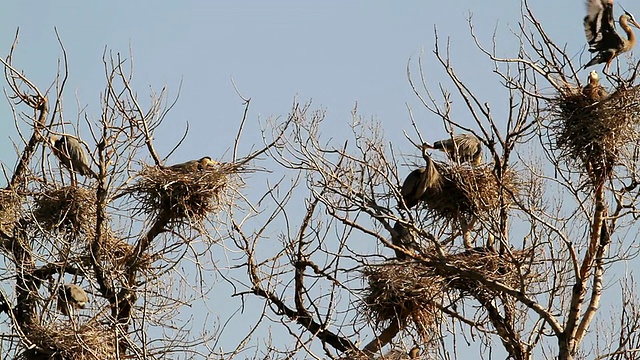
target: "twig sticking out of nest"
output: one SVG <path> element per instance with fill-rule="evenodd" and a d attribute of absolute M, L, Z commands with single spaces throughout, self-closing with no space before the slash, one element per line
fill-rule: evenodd
<path fill-rule="evenodd" d="M 454 219 L 462 214 L 488 218 L 495 215 L 501 204 L 500 199 L 503 198 L 506 206 L 512 203 L 512 197 L 510 193 L 519 194 L 519 186 L 515 174 L 511 171 L 506 172 L 500 183 L 496 178 L 490 165 L 475 167 L 464 165 L 438 163 L 438 171 L 442 178 L 441 186 L 438 191 L 433 191 L 423 197 L 424 203 L 438 216 L 448 219 Z"/>
<path fill-rule="evenodd" d="M 35 324 L 29 332 L 30 341 L 37 346 L 32 349 L 25 350 L 18 358 L 26 360 L 57 359 L 91 360 L 100 359 L 108 360 L 112 359 L 116 359 L 116 341 L 113 331 L 109 331 L 88 325 L 83 325 L 78 329 L 74 329 L 66 324 L 58 324 L 47 327 Z"/>
<path fill-rule="evenodd" d="M 365 309 L 378 324 L 397 321 L 404 327 L 411 321 L 420 334 L 425 340 L 430 338 L 437 314 L 433 299 L 441 297 L 445 288 L 445 284 L 442 278 L 434 275 L 432 269 L 410 262 L 389 261 L 381 265 L 367 267 L 362 272 L 367 279 L 368 285 L 368 291 L 364 299 L 366 305 Z"/>
<path fill-rule="evenodd" d="M 555 133 L 555 144 L 561 151 L 561 156 L 570 163 L 578 160 L 581 171 L 586 171 L 593 181 L 603 181 L 611 176 L 612 167 L 617 164 L 620 150 L 629 143 L 638 139 L 637 127 L 640 122 L 640 86 L 626 89 L 620 88 L 603 101 L 595 102 L 587 96 L 578 88 L 571 89 L 560 94 L 552 104 L 552 110 L 553 118 L 551 126 Z"/>
<path fill-rule="evenodd" d="M 143 212 L 165 217 L 172 222 L 184 222 L 188 223 L 201 221 L 210 213 L 214 213 L 220 210 L 228 199 L 224 195 L 232 184 L 229 180 L 229 175 L 235 173 L 236 168 L 231 164 L 223 164 L 214 168 L 191 171 L 186 172 L 147 166 L 139 173 L 137 182 L 127 191 L 140 202 L 140 206 Z"/>
<path fill-rule="evenodd" d="M 0 231 L 7 233 L 11 233 L 13 226 L 18 219 L 20 215 L 20 198 L 17 194 L 10 190 L 0 189 Z"/>
<path fill-rule="evenodd" d="M 88 190 L 75 186 L 68 186 L 58 189 L 47 190 L 38 195 L 35 200 L 36 205 L 34 215 L 41 226 L 48 230 L 56 230 L 76 234 L 82 232 L 89 234 L 93 229 L 96 210 L 95 209 L 95 194 Z"/>

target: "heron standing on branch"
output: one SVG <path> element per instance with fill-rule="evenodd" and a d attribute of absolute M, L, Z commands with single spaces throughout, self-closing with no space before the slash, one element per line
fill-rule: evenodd
<path fill-rule="evenodd" d="M 432 145 L 425 143 L 423 146 L 444 151 L 452 161 L 463 163 L 467 162 L 475 166 L 482 164 L 482 144 L 479 138 L 472 134 L 460 134 L 448 139 L 437 141 Z"/>
<path fill-rule="evenodd" d="M 626 11 L 619 18 L 619 24 L 626 34 L 627 38 L 625 39 L 618 34 L 616 30 L 613 14 L 613 0 L 587 0 L 587 14 L 583 21 L 586 36 L 589 46 L 589 51 L 593 53 L 597 53 L 583 68 L 598 64 L 606 63 L 603 72 L 607 74 L 610 65 L 614 58 L 625 52 L 631 50 L 635 43 L 635 36 L 629 24 L 634 26 L 640 28 L 633 15 Z"/>
<path fill-rule="evenodd" d="M 84 149 L 79 141 L 71 135 L 63 134 L 64 135 L 50 137 L 50 142 L 51 142 L 54 155 L 58 158 L 61 164 L 73 173 L 77 173 L 83 176 L 89 176 L 97 178 L 97 176 L 90 167 Z"/>
<path fill-rule="evenodd" d="M 429 147 L 423 144 L 420 148 L 422 152 L 422 156 L 426 162 L 426 166 L 416 169 L 409 174 L 403 183 L 400 191 L 405 205 L 409 209 L 418 204 L 430 189 L 439 189 L 442 179 L 435 165 L 426 150 Z"/>

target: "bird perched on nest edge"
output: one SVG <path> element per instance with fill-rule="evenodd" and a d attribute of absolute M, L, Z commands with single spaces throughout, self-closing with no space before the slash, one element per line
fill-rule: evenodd
<path fill-rule="evenodd" d="M 593 53 L 597 53 L 583 68 L 598 64 L 606 63 L 603 72 L 607 74 L 610 65 L 614 58 L 625 52 L 631 50 L 635 43 L 635 36 L 629 24 L 634 26 L 640 28 L 633 15 L 626 11 L 619 18 L 619 22 L 620 26 L 626 34 L 627 38 L 625 39 L 618 34 L 615 28 L 615 24 L 613 14 L 613 0 L 587 0 L 587 14 L 583 21 L 585 33 L 589 46 L 589 51 Z"/>
<path fill-rule="evenodd" d="M 456 135 L 451 138 L 437 141 L 432 145 L 426 143 L 423 145 L 433 149 L 437 149 L 445 152 L 452 161 L 463 163 L 467 162 L 472 165 L 477 166 L 482 163 L 482 144 L 479 138 L 472 134 L 459 134 L 461 135 Z"/>
<path fill-rule="evenodd" d="M 609 95 L 605 89 L 599 83 L 599 77 L 596 71 L 594 70 L 590 72 L 588 79 L 588 83 L 582 90 L 583 95 L 594 102 L 598 102 L 606 99 Z"/>
<path fill-rule="evenodd" d="M 190 172 L 202 170 L 206 170 L 210 169 L 219 163 L 208 156 L 204 156 L 198 160 L 192 160 L 182 163 L 171 165 L 166 168 L 173 171 L 182 172 Z"/>
<path fill-rule="evenodd" d="M 58 295 L 58 300 L 57 304 L 58 310 L 62 312 L 65 316 L 73 316 L 74 309 L 84 308 L 85 305 L 88 301 L 88 297 L 86 293 L 80 286 L 73 284 L 65 284 L 59 288 Z"/>
<path fill-rule="evenodd" d="M 442 180 L 440 175 L 435 165 L 425 150 L 430 147 L 424 144 L 421 146 L 422 155 L 426 162 L 426 166 L 413 170 L 405 179 L 400 190 L 401 195 L 406 206 L 409 209 L 418 204 L 429 189 L 435 189 L 439 188 Z"/>
<path fill-rule="evenodd" d="M 90 167 L 87 158 L 85 151 L 80 142 L 74 137 L 68 134 L 64 134 L 60 136 L 51 136 L 49 140 L 52 146 L 53 153 L 59 160 L 62 165 L 71 171 L 79 174 L 83 176 L 90 176 L 96 178 L 97 176 Z"/>

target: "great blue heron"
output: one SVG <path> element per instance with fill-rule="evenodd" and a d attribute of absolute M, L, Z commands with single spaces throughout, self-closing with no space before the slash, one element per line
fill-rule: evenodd
<path fill-rule="evenodd" d="M 61 136 L 52 136 L 50 139 L 54 155 L 58 158 L 62 165 L 71 171 L 84 176 L 88 176 L 97 177 L 89 165 L 85 151 L 80 142 L 75 137 L 65 134 Z"/>
<path fill-rule="evenodd" d="M 84 308 L 89 299 L 86 293 L 80 286 L 73 284 L 65 284 L 59 288 L 57 306 L 59 311 L 61 311 L 64 315 L 69 316 L 73 316 L 74 309 Z"/>
<path fill-rule="evenodd" d="M 613 14 L 613 0 L 587 0 L 587 14 L 583 21 L 586 36 L 589 46 L 589 51 L 593 53 L 597 53 L 583 68 L 598 64 L 606 63 L 603 71 L 607 74 L 610 65 L 614 58 L 619 55 L 630 50 L 634 46 L 635 40 L 635 36 L 629 24 L 634 26 L 640 28 L 633 15 L 626 11 L 619 18 L 619 24 L 626 34 L 627 40 L 620 36 L 616 31 Z"/>
<path fill-rule="evenodd" d="M 599 83 L 599 77 L 596 71 L 594 70 L 590 72 L 588 79 L 588 84 L 583 88 L 582 92 L 586 97 L 592 101 L 597 102 L 601 101 L 606 99 L 609 95 L 605 89 Z"/>
<path fill-rule="evenodd" d="M 482 164 L 482 143 L 474 134 L 460 134 L 452 137 L 452 138 L 436 141 L 433 145 L 425 144 L 425 146 L 440 150 L 445 152 L 451 160 L 461 163 L 465 163 L 466 162 L 476 166 Z"/>
<path fill-rule="evenodd" d="M 426 151 L 427 146 L 423 145 L 421 148 L 423 157 L 426 162 L 426 166 L 413 170 L 404 181 L 400 191 L 405 205 L 409 209 L 418 204 L 429 190 L 430 189 L 434 190 L 439 188 L 442 180 L 440 175 L 435 165 Z"/>
<path fill-rule="evenodd" d="M 393 227 L 393 230 L 391 234 L 391 238 L 392 244 L 398 247 L 406 249 L 411 249 L 415 247 L 415 238 L 411 231 L 399 221 L 396 221 Z M 394 249 L 397 260 L 405 260 L 407 257 L 406 253 L 402 251 Z"/>
<path fill-rule="evenodd" d="M 191 160 L 186 162 L 173 165 L 169 166 L 168 169 L 179 172 L 191 172 L 201 170 L 206 170 L 211 168 L 218 164 L 215 160 L 208 156 L 204 156 L 198 160 Z"/>

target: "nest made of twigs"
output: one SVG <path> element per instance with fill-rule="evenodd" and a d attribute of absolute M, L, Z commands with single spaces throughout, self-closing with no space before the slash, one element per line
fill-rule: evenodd
<path fill-rule="evenodd" d="M 36 346 L 26 350 L 19 355 L 18 359 L 30 360 L 55 359 L 93 360 L 98 359 L 108 360 L 117 358 L 116 349 L 116 341 L 113 330 L 109 331 L 101 328 L 97 325 L 82 325 L 77 330 L 67 324 L 53 324 L 46 327 L 39 325 L 32 325 L 28 330 L 29 340 Z"/>
<path fill-rule="evenodd" d="M 509 207 L 513 202 L 513 197 L 518 195 L 521 187 L 518 180 L 513 171 L 508 170 L 499 181 L 494 174 L 492 164 L 475 167 L 450 163 L 438 163 L 437 168 L 441 178 L 440 186 L 434 191 L 430 191 L 423 199 L 426 204 L 436 217 L 441 217 L 447 219 L 454 219 L 462 215 L 471 215 L 483 218 L 489 218 L 495 215 L 502 205 Z"/>
<path fill-rule="evenodd" d="M 6 233 L 11 233 L 14 225 L 20 216 L 21 200 L 19 196 L 14 192 L 10 190 L 4 189 L 0 189 L 0 230 Z"/>
<path fill-rule="evenodd" d="M 36 196 L 35 203 L 34 215 L 40 226 L 47 230 L 57 230 L 76 234 L 80 232 L 90 233 L 95 225 L 96 208 L 95 201 L 96 203 L 95 192 L 72 185 L 55 189 L 47 189 Z"/>
<path fill-rule="evenodd" d="M 637 127 L 640 122 L 640 87 L 622 88 L 617 90 L 604 100 L 594 102 L 592 98 L 584 94 L 580 88 L 572 88 L 559 94 L 552 102 L 552 120 L 551 127 L 555 135 L 555 145 L 561 152 L 561 157 L 570 164 L 577 164 L 582 171 L 586 171 L 591 177 L 602 178 L 608 178 L 614 165 L 617 164 L 620 150 L 630 142 L 638 140 L 638 134 Z"/>
<path fill-rule="evenodd" d="M 153 260 L 152 256 L 148 253 L 144 253 L 137 255 L 135 253 L 135 247 L 124 239 L 109 231 L 102 236 L 100 245 L 102 256 L 103 265 L 107 265 L 111 270 L 120 269 L 128 263 L 134 263 L 137 268 L 141 270 L 145 270 L 149 268 Z M 88 242 L 81 256 L 81 260 L 85 266 L 91 266 L 93 258 Z M 135 260 L 131 258 L 135 256 Z"/>
<path fill-rule="evenodd" d="M 139 174 L 136 182 L 127 192 L 140 202 L 140 209 L 145 213 L 165 217 L 171 222 L 185 222 L 189 223 L 202 221 L 210 213 L 216 213 L 225 206 L 231 200 L 226 196 L 230 187 L 234 186 L 233 181 L 230 181 L 230 175 L 234 174 L 236 169 L 232 164 L 221 164 L 213 168 L 183 172 L 154 166 L 145 166 Z"/>

